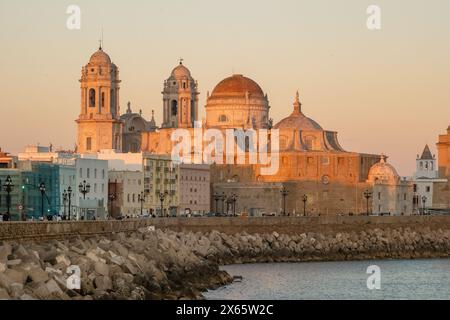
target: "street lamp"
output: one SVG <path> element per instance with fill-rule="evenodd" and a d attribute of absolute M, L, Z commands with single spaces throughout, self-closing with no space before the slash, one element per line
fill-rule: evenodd
<path fill-rule="evenodd" d="M 46 192 L 46 187 L 44 182 L 41 182 L 39 189 L 41 193 L 41 212 L 42 218 L 44 221 L 44 199 Z"/>
<path fill-rule="evenodd" d="M 79 185 L 79 191 L 82 195 L 83 193 L 83 198 L 85 201 L 86 197 L 86 193 L 87 195 L 90 191 L 90 184 L 88 183 L 84 180 L 82 184 L 81 182 Z"/>
<path fill-rule="evenodd" d="M 217 215 L 219 212 L 218 207 L 218 203 L 221 198 L 221 196 L 217 193 L 214 194 L 215 206 L 215 210 Z"/>
<path fill-rule="evenodd" d="M 220 199 L 221 199 L 221 214 L 223 215 L 225 214 L 224 209 L 225 203 L 227 199 L 226 194 L 225 196 L 225 192 L 223 192 Z"/>
<path fill-rule="evenodd" d="M 161 217 L 164 217 L 164 201 L 167 195 L 168 195 L 167 190 L 166 192 L 162 192 L 159 194 L 159 198 L 161 203 Z"/>
<path fill-rule="evenodd" d="M 64 220 L 65 220 L 67 215 L 66 210 L 66 204 L 68 199 L 68 195 L 66 190 L 64 190 L 62 195 L 63 199 L 64 215 Z"/>
<path fill-rule="evenodd" d="M 303 195 L 302 202 L 303 200 L 304 208 L 304 216 L 306 216 L 306 206 L 308 199 L 307 195 Z"/>
<path fill-rule="evenodd" d="M 86 199 L 86 193 L 87 195 L 90 191 L 90 184 L 85 181 L 82 182 L 84 183 L 80 183 L 79 186 L 79 191 L 82 195 L 83 193 L 83 199 Z"/>
<path fill-rule="evenodd" d="M 10 216 L 11 198 L 11 193 L 13 190 L 14 185 L 13 185 L 11 177 L 8 175 L 5 182 L 3 186 L 5 191 L 7 192 L 7 212 L 3 219 L 4 221 L 8 221 L 10 220 Z"/>
<path fill-rule="evenodd" d="M 69 186 L 67 190 L 68 207 L 68 219 L 70 222 L 71 218 L 71 202 L 73 194 L 72 193 L 72 188 Z"/>
<path fill-rule="evenodd" d="M 426 204 L 427 198 L 428 197 L 424 196 L 422 197 L 423 209 L 422 208 L 423 213 L 421 214 L 425 215 Z"/>
<path fill-rule="evenodd" d="M 145 201 L 145 196 L 144 192 L 141 192 L 141 194 L 139 196 L 138 202 L 139 201 L 141 205 L 141 216 L 143 216 L 143 208 Z"/>
<path fill-rule="evenodd" d="M 113 203 L 116 199 L 117 197 L 115 193 L 111 193 L 113 194 L 109 194 L 110 206 L 110 217 L 114 216 L 113 215 Z"/>
<path fill-rule="evenodd" d="M 232 194 L 231 198 L 231 202 L 233 207 L 233 214 L 235 217 L 236 213 L 236 204 L 238 196 L 236 194 Z"/>
<path fill-rule="evenodd" d="M 367 214 L 368 217 L 369 215 L 369 200 L 372 196 L 372 192 L 369 192 L 369 190 L 367 190 L 364 192 L 364 196 L 366 200 Z"/>
<path fill-rule="evenodd" d="M 283 198 L 283 213 L 282 213 L 285 217 L 286 213 L 286 197 L 288 196 L 289 192 L 283 185 L 282 191 L 281 189 L 280 192 Z"/>

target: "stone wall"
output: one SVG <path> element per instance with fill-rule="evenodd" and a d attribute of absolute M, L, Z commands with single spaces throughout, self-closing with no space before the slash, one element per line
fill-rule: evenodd
<path fill-rule="evenodd" d="M 376 229 L 397 228 L 409 228 L 413 229 L 427 227 L 433 230 L 450 230 L 450 216 L 408 216 L 402 217 L 324 216 L 322 217 L 273 217 L 251 218 L 180 218 L 113 221 L 59 222 L 20 222 L 0 223 L 0 240 L 28 239 L 32 240 L 41 239 L 59 239 L 77 236 L 104 235 L 123 232 L 131 232 L 147 226 L 154 226 L 159 229 L 169 229 L 175 231 L 210 232 L 214 230 L 231 235 L 246 232 L 250 234 L 275 232 L 290 235 L 308 232 L 319 232 L 323 234 L 334 234 L 338 232 L 358 232 Z"/>

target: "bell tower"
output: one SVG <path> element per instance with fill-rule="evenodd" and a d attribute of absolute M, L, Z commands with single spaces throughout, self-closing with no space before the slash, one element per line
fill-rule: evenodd
<path fill-rule="evenodd" d="M 163 99 L 163 121 L 162 128 L 193 128 L 195 123 L 198 119 L 198 99 L 199 95 L 198 88 L 198 83 L 192 77 L 190 72 L 183 64 L 183 59 L 180 59 L 180 63 L 172 72 L 170 77 L 164 82 Z"/>
<path fill-rule="evenodd" d="M 101 46 L 99 50 L 92 55 L 88 64 L 82 68 L 82 75 L 80 80 L 81 86 L 81 108 L 79 117 L 76 121 L 78 126 L 77 152 L 82 154 L 85 153 L 96 153 L 103 149 L 113 149 L 118 151 L 122 151 L 122 138 L 123 124 L 120 118 L 119 95 L 120 86 L 119 71 L 116 65 L 112 63 L 109 55 L 104 52 Z"/>

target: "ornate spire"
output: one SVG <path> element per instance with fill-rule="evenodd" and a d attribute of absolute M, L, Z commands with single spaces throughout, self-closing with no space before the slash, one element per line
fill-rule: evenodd
<path fill-rule="evenodd" d="M 127 112 L 126 110 L 127 114 L 131 114 L 132 113 L 131 106 L 131 102 L 128 102 L 127 105 Z"/>
<path fill-rule="evenodd" d="M 294 113 L 302 113 L 301 106 L 302 108 L 302 105 L 300 101 L 299 93 L 297 90 L 295 100 L 293 106 L 294 104 Z"/>

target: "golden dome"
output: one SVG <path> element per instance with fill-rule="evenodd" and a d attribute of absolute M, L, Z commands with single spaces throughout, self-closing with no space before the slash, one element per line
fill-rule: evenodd
<path fill-rule="evenodd" d="M 211 97 L 222 96 L 229 96 L 231 95 L 244 96 L 248 94 L 253 97 L 264 97 L 264 94 L 261 88 L 255 81 L 242 75 L 234 75 L 230 77 L 223 80 L 216 86 L 211 95 Z"/>

